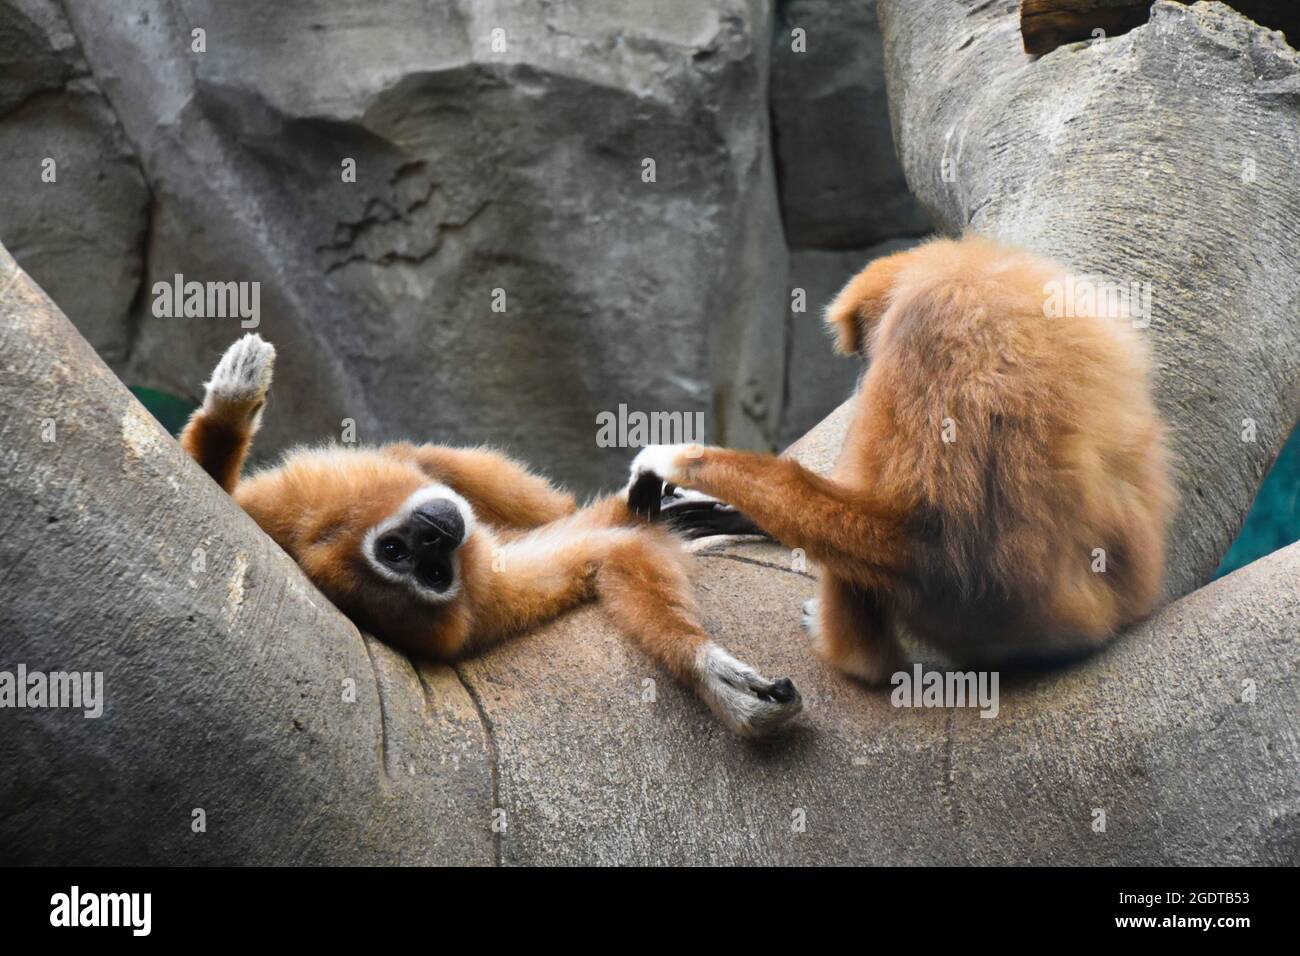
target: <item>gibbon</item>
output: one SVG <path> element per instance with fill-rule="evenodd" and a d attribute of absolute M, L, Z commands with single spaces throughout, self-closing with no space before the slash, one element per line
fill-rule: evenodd
<path fill-rule="evenodd" d="M 712 514 L 698 500 L 682 502 L 676 521 L 735 532 L 747 519 L 785 545 L 802 549 L 820 568 L 819 598 L 804 606 L 804 621 L 820 657 L 839 670 L 871 683 L 882 683 L 907 662 L 899 638 L 902 633 L 962 664 L 1041 665 L 1085 655 L 1152 610 L 1162 586 L 1166 526 L 1174 503 L 1163 424 L 1150 396 L 1148 359 L 1126 315 L 1106 315 L 1085 305 L 1048 318 L 1049 290 L 1067 277 L 1063 266 L 974 235 L 958 240 L 938 240 L 874 261 L 846 285 L 825 313 L 839 350 L 869 359 L 854 399 L 854 416 L 833 474 L 821 477 L 787 458 L 701 446 L 649 446 L 633 460 L 633 509 L 653 516 L 661 507 L 659 480 L 726 503 L 740 514 Z"/>
<path fill-rule="evenodd" d="M 725 651 L 702 628 L 687 577 L 685 550 L 665 528 L 647 526 L 628 509 L 626 494 L 607 496 L 579 510 L 570 496 L 496 451 L 401 443 L 362 449 L 331 447 L 290 451 L 278 466 L 239 478 L 269 390 L 276 351 L 258 336 L 250 333 L 229 347 L 205 386 L 205 400 L 181 433 L 182 446 L 301 567 L 320 590 L 357 625 L 414 655 L 449 662 L 536 626 L 589 599 L 598 597 L 621 629 L 676 676 L 694 687 L 712 710 L 737 733 L 755 737 L 777 729 L 801 711 L 801 698 L 790 679 L 769 680 Z"/>

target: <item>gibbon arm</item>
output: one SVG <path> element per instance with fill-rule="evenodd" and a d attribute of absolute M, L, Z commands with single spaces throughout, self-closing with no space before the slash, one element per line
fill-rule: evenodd
<path fill-rule="evenodd" d="M 473 643 L 479 649 L 487 643 L 540 624 L 598 594 L 597 578 L 602 568 L 613 559 L 626 556 L 638 546 L 648 549 L 662 541 L 658 532 L 644 527 L 644 522 L 629 510 L 625 496 L 608 496 L 499 544 L 492 558 L 492 598 L 480 612 Z M 683 582 L 682 586 L 689 600 L 689 587 Z M 429 448 L 433 453 L 444 449 Z M 668 555 L 670 561 L 680 560 Z"/>
<path fill-rule="evenodd" d="M 260 418 L 272 377 L 275 355 L 275 348 L 255 334 L 247 334 L 227 349 L 206 384 L 204 404 L 191 416 L 180 437 L 182 448 L 230 494 L 237 485 L 254 436 L 260 425 Z"/>
<path fill-rule="evenodd" d="M 789 458 L 703 446 L 650 446 L 639 453 L 632 466 L 632 484 L 652 473 L 665 481 L 713 496 L 738 509 L 766 532 L 788 547 L 804 549 L 810 557 L 853 581 L 871 576 L 873 567 L 886 574 L 904 569 L 898 512 L 862 491 L 846 488 L 807 469 Z M 652 515 L 658 500 L 656 490 L 654 503 L 632 501 L 638 511 Z"/>
<path fill-rule="evenodd" d="M 486 449 L 458 449 L 439 446 L 402 443 L 385 447 L 388 453 L 412 461 L 432 478 L 449 486 L 468 500 L 477 514 L 490 524 L 512 528 L 532 529 L 574 513 L 577 509 L 573 496 L 557 489 L 546 479 L 533 473 L 501 453 Z"/>

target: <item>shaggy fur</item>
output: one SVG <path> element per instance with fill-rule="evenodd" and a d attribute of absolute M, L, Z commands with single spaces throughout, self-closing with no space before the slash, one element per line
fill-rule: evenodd
<path fill-rule="evenodd" d="M 799 712 L 801 700 L 789 679 L 770 681 L 724 652 L 702 628 L 687 576 L 687 556 L 679 542 L 662 528 L 648 527 L 629 511 L 625 494 L 607 497 L 579 510 L 572 497 L 505 456 L 489 450 L 399 444 L 363 449 L 334 447 L 290 452 L 279 466 L 239 480 L 270 382 L 275 350 L 254 334 L 232 344 L 207 385 L 205 401 L 182 432 L 182 445 L 302 568 L 322 592 L 358 625 L 417 656 L 449 661 L 544 623 L 582 602 L 598 596 L 621 630 L 679 678 L 691 684 L 726 723 L 740 734 L 759 735 L 779 727 Z M 453 581 L 444 591 L 435 591 L 397 573 L 387 573 L 375 549 L 385 534 L 409 521 L 417 505 L 434 501 L 457 510 L 465 532 L 448 559 Z"/>
<path fill-rule="evenodd" d="M 800 547 L 822 567 L 820 601 L 814 620 L 818 651 L 830 664 L 871 682 L 884 681 L 904 660 L 898 636 L 903 630 L 961 662 L 989 665 L 1013 659 L 1068 657 L 1094 649 L 1153 609 L 1162 585 L 1165 530 L 1174 501 L 1163 425 L 1150 396 L 1148 360 L 1126 317 L 1085 314 L 1045 317 L 1049 283 L 1065 280 L 1063 266 L 976 236 L 957 241 L 939 240 L 875 261 L 847 285 L 826 312 L 839 349 L 870 358 L 855 399 L 855 416 L 833 475 L 824 478 L 787 459 L 716 448 L 661 446 L 644 450 L 633 465 L 634 479 L 651 474 L 718 498 L 743 511 L 765 531 L 790 547 Z"/>

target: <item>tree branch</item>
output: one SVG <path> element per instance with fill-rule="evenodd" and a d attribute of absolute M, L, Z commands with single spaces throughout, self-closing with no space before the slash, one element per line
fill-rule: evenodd
<path fill-rule="evenodd" d="M 420 666 L 357 634 L 295 567 L 160 430 L 47 299 L 0 249 L 0 669 L 103 672 L 105 709 L 98 720 L 68 709 L 0 709 L 0 842 L 7 863 L 345 863 L 444 862 L 569 863 L 1296 863 L 1297 726 L 1300 545 L 1280 552 L 1178 602 L 1106 653 L 1073 670 L 1001 682 L 998 717 L 983 720 L 975 709 L 895 709 L 888 696 L 832 674 L 810 656 L 797 619 L 813 582 L 779 546 L 738 545 L 700 556 L 698 585 L 710 628 L 726 646 L 799 684 L 808 708 L 793 734 L 755 746 L 733 737 L 696 699 L 620 638 L 598 608 L 589 608 L 459 668 Z M 828 467 L 846 423 L 843 409 L 803 440 L 796 452 L 813 467 Z M 54 442 L 41 441 L 44 419 L 55 421 Z M 207 831 L 192 830 L 201 808 Z"/>
<path fill-rule="evenodd" d="M 1002 2 L 968 10 L 952 0 L 882 0 L 880 8 L 895 138 L 909 183 L 940 225 L 953 233 L 970 227 L 1062 259 L 1077 270 L 1138 291 L 1139 309 L 1149 304 L 1150 326 L 1145 333 L 1157 361 L 1157 400 L 1173 428 L 1183 506 L 1170 535 L 1169 594 L 1181 596 L 1209 579 L 1240 527 L 1254 495 L 1300 413 L 1300 329 L 1294 306 L 1300 298 L 1300 250 L 1294 240 L 1294 224 L 1300 216 L 1300 58 L 1281 39 L 1220 4 L 1154 3 L 1150 23 L 1118 37 L 1033 60 L 1022 51 L 1016 9 Z"/>

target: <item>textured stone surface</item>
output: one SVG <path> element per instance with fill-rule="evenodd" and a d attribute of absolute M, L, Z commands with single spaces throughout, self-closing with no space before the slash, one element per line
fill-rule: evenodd
<path fill-rule="evenodd" d="M 909 193 L 895 151 L 886 103 L 881 40 L 876 17 L 876 0 L 779 0 L 773 37 L 771 104 L 786 237 L 791 248 L 857 249 L 892 238 L 922 235 L 930 230 L 924 209 Z"/>
<path fill-rule="evenodd" d="M 0 183 L 0 238 L 38 282 L 55 298 L 105 360 L 120 369 L 130 348 L 131 307 L 139 286 L 149 196 L 141 172 L 115 118 L 79 52 L 67 21 L 55 0 L 8 0 L 0 5 Z M 54 182 L 42 181 L 45 159 L 53 159 Z"/>
<path fill-rule="evenodd" d="M 361 440 L 407 437 L 501 445 L 586 491 L 620 479 L 623 460 L 595 452 L 596 414 L 617 409 L 704 413 L 711 442 L 774 448 L 834 407 L 844 376 L 821 372 L 804 336 L 789 357 L 786 233 L 801 248 L 860 249 L 882 238 L 923 232 L 926 220 L 906 191 L 889 133 L 874 4 L 716 0 L 705 3 L 460 2 L 435 5 L 403 0 L 374 11 L 340 0 L 312 4 L 130 0 L 114 3 L 5 0 L 0 5 L 0 168 L 9 183 L 35 182 L 40 157 L 54 153 L 62 165 L 58 187 L 9 190 L 0 200 L 0 237 L 126 381 L 193 398 L 214 356 L 240 331 L 234 318 L 155 317 L 153 284 L 174 280 L 259 282 L 263 333 L 281 348 L 278 400 L 293 411 L 267 424 L 261 455 L 296 442 L 340 437 L 349 418 Z M 795 28 L 806 31 L 807 52 L 790 50 Z M 356 160 L 356 183 L 343 183 L 341 163 Z M 654 159 L 656 182 L 642 182 L 644 160 Z"/>
<path fill-rule="evenodd" d="M 893 709 L 886 691 L 868 690 L 825 669 L 808 654 L 797 611 L 814 584 L 778 546 L 747 543 L 701 553 L 696 582 L 711 632 L 768 673 L 792 675 L 806 699 L 805 713 L 787 735 L 755 745 L 730 736 L 697 700 L 616 635 L 599 608 L 588 608 L 458 668 L 420 667 L 356 632 L 148 417 L 34 285 L 0 252 L 0 408 L 0 557 L 0 668 L 103 670 L 107 705 L 97 721 L 65 710 L 0 710 L 0 858 L 6 862 L 347 863 L 423 862 L 578 863 L 1300 863 L 1300 758 L 1297 753 L 1300 544 L 1279 552 L 1173 604 L 1106 653 L 1074 669 L 1002 683 L 996 719 L 968 710 Z M 795 449 L 812 468 L 827 469 L 845 424 L 841 409 Z M 39 441 L 42 417 L 56 420 L 56 442 Z M 207 833 L 190 832 L 193 809 L 206 810 Z M 344 680 L 356 680 L 356 703 L 342 702 Z M 206 571 L 194 571 L 194 547 L 206 548 Z M 1106 811 L 1106 832 L 1094 832 L 1095 810 Z"/>
<path fill-rule="evenodd" d="M 1149 24 L 1097 43 L 1068 45 L 1038 59 L 1023 53 L 1015 0 L 970 5 L 951 0 L 880 0 L 893 124 L 908 181 L 942 228 L 955 232 L 967 226 L 1057 257 L 1081 272 L 1151 289 L 1151 324 L 1146 332 L 1157 366 L 1157 400 L 1172 425 L 1183 508 L 1171 532 L 1170 593 L 1183 595 L 1209 578 L 1238 530 L 1261 481 L 1300 413 L 1300 284 L 1295 227 L 1300 211 L 1300 58 L 1282 39 L 1219 3 L 1155 3 Z M 1242 441 L 1253 427 L 1256 441 Z"/>
<path fill-rule="evenodd" d="M 1075 670 L 1001 684 L 999 717 L 983 720 L 976 711 L 893 709 L 886 691 L 867 690 L 819 665 L 807 651 L 797 609 L 814 585 L 772 546 L 748 546 L 748 553 L 700 557 L 698 583 L 711 631 L 766 671 L 791 675 L 805 697 L 805 715 L 786 737 L 759 744 L 741 742 L 722 730 L 699 703 L 616 637 L 594 609 L 468 666 L 468 680 L 481 689 L 499 753 L 501 801 L 512 823 L 503 839 L 502 860 L 511 863 L 869 863 L 1199 864 L 1300 862 L 1300 762 L 1296 750 L 1300 608 L 1293 581 L 1300 570 L 1300 547 L 1293 546 L 1178 603 L 1103 656 Z M 1240 701 L 1246 679 L 1260 688 L 1254 704 Z M 1106 832 L 1093 832 L 1094 809 L 1106 812 Z M 656 701 L 643 702 L 645 680 L 656 681 Z M 807 831 L 791 828 L 802 809 Z"/>
<path fill-rule="evenodd" d="M 119 118 L 153 191 L 154 211 L 146 258 L 146 290 L 179 272 L 192 281 L 260 281 L 262 334 L 279 346 L 278 399 L 294 411 L 268 422 L 263 449 L 339 435 L 343 418 L 354 419 L 363 442 L 398 436 L 463 443 L 494 442 L 586 488 L 620 479 L 624 461 L 595 451 L 596 413 L 617 409 L 705 412 L 711 440 L 771 447 L 776 437 L 783 367 L 785 262 L 765 106 L 771 11 L 759 0 L 660 3 L 470 2 L 435 4 L 405 0 L 375 8 L 346 1 L 268 4 L 255 0 L 128 0 L 111 4 L 70 0 L 66 5 L 78 45 Z M 125 373 L 132 382 L 193 396 L 212 360 L 239 330 L 235 319 L 155 318 L 148 293 L 136 304 L 136 334 Z M 342 182 L 345 158 L 356 160 L 356 183 Z M 205 52 L 192 51 L 193 30 L 204 30 Z M 642 181 L 646 159 L 655 161 L 655 182 Z"/>

